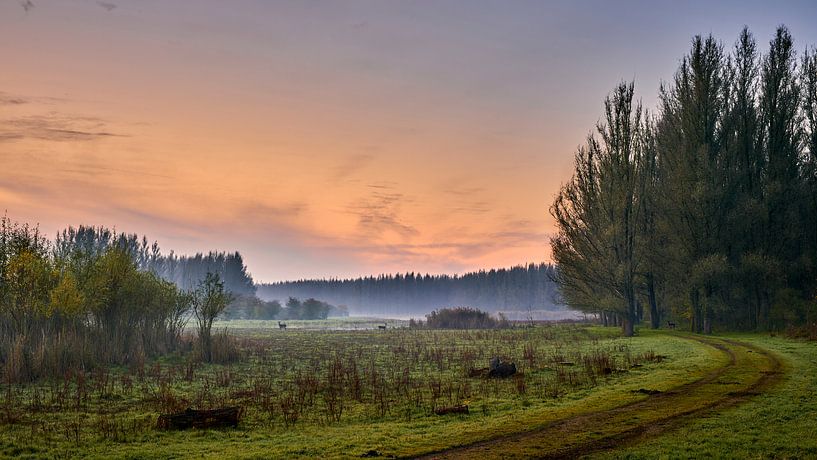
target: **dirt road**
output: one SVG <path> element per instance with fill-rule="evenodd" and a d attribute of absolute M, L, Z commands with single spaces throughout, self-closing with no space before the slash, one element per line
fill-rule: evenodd
<path fill-rule="evenodd" d="M 642 400 L 607 410 L 589 413 L 553 422 L 538 430 L 501 437 L 426 455 L 420 458 L 434 459 L 481 458 L 574 458 L 631 444 L 681 426 L 694 418 L 738 404 L 768 389 L 782 379 L 782 364 L 773 354 L 752 345 L 737 341 L 710 337 L 688 336 L 689 340 L 695 340 L 720 350 L 729 357 L 727 364 L 711 372 L 700 379 L 665 392 L 652 395 Z"/>

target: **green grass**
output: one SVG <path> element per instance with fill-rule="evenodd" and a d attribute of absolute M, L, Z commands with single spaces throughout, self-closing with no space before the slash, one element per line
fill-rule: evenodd
<path fill-rule="evenodd" d="M 297 329 L 302 330 L 335 330 L 339 331 L 348 330 L 378 330 L 378 326 L 387 325 L 388 329 L 407 327 L 410 321 L 399 319 L 388 319 L 368 317 L 334 317 L 321 320 L 282 320 L 287 326 L 287 330 Z M 251 331 L 266 331 L 270 329 L 279 329 L 278 320 L 230 320 L 214 322 L 213 328 L 217 330 L 238 330 L 245 334 Z M 195 326 L 191 323 L 187 325 L 190 329 Z"/>
<path fill-rule="evenodd" d="M 109 376 L 88 374 L 86 400 L 75 406 L 76 380 L 71 380 L 63 407 L 54 406 L 51 392 L 65 382 L 50 382 L 11 388 L 11 404 L 4 404 L 9 388 L 0 384 L 0 455 L 20 457 L 161 458 L 214 457 L 247 458 L 355 458 L 373 448 L 386 456 L 412 456 L 544 426 L 552 421 L 608 409 L 648 398 L 634 390 L 645 388 L 664 391 L 700 378 L 729 361 L 723 352 L 677 334 L 642 331 L 638 337 L 621 339 L 615 329 L 572 326 L 556 326 L 490 331 L 421 331 L 398 329 L 385 331 L 348 329 L 333 321 L 280 332 L 276 323 L 232 322 L 230 332 L 240 337 L 243 360 L 232 365 L 192 365 L 185 356 L 168 357 L 139 369 L 114 369 Z M 752 445 L 768 456 L 813 456 L 815 443 L 814 418 L 817 399 L 810 392 L 817 380 L 817 353 L 813 344 L 755 336 L 739 336 L 784 357 L 788 370 L 802 368 L 771 394 L 730 410 L 730 417 L 715 417 L 689 425 L 689 439 L 712 439 L 704 434 L 721 429 L 717 441 L 685 444 L 673 441 L 684 431 L 675 432 L 621 453 L 633 457 L 723 455 L 730 452 L 750 453 Z M 338 421 L 329 418 L 320 392 L 294 425 L 285 424 L 275 400 L 293 393 L 295 376 L 313 374 L 323 383 L 332 362 L 348 367 L 354 362 L 363 378 L 370 378 L 373 371 L 385 380 L 387 410 L 383 413 L 372 392 L 376 386 L 365 387 L 360 401 L 348 400 Z M 238 403 L 248 407 L 239 429 L 168 432 L 153 429 L 157 415 L 174 403 L 206 407 Z M 655 353 L 668 357 L 660 362 L 645 361 L 643 366 L 571 385 L 559 381 L 559 372 L 583 373 L 582 365 L 559 366 L 556 361 L 573 361 L 601 350 L 623 370 L 628 358 Z M 513 378 L 499 381 L 466 377 L 468 366 L 483 367 L 494 354 L 516 361 L 523 373 L 524 391 Z M 267 413 L 260 403 L 241 394 L 260 387 L 271 394 L 273 411 Z M 469 415 L 435 416 L 432 408 L 469 402 Z M 18 408 L 19 420 L 4 424 L 3 408 Z M 444 390 L 434 399 L 428 382 L 439 381 Z M 395 389 L 405 372 L 411 383 L 402 390 Z M 100 389 L 99 381 L 107 378 L 114 382 L 108 389 Z M 189 379 L 183 377 L 191 365 L 195 374 Z M 34 405 L 35 388 L 43 404 Z M 123 382 L 131 379 L 129 392 Z M 739 431 L 731 421 L 740 420 Z M 724 378 L 738 380 L 738 374 Z"/>
<path fill-rule="evenodd" d="M 729 337 L 770 350 L 784 361 L 785 379 L 774 388 L 741 405 L 692 421 L 688 425 L 659 437 L 634 446 L 597 456 L 611 458 L 817 458 L 817 346 L 817 342 L 797 341 L 762 335 L 734 335 Z"/>

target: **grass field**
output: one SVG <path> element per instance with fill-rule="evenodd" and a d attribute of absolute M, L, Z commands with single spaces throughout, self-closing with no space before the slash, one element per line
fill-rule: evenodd
<path fill-rule="evenodd" d="M 4 456 L 130 458 L 234 457 L 239 458 L 358 457 L 372 450 L 383 456 L 410 457 L 523 432 L 537 433 L 562 420 L 576 420 L 619 407 L 650 403 L 657 397 L 638 391 L 666 392 L 730 366 L 730 354 L 710 344 L 678 334 L 643 331 L 636 338 L 619 338 L 618 330 L 572 325 L 481 331 L 370 330 L 366 320 L 349 320 L 345 323 L 307 324 L 279 331 L 277 323 L 231 322 L 229 332 L 238 337 L 240 361 L 230 365 L 204 365 L 176 355 L 153 363 L 67 376 L 62 380 L 19 386 L 0 385 L 0 453 Z M 816 399 L 810 392 L 817 378 L 817 349 L 814 344 L 754 335 L 729 338 L 773 351 L 784 363 L 785 379 L 778 386 L 738 404 L 647 438 L 622 441 L 613 455 L 690 457 L 756 450 L 759 454 L 811 456 L 816 442 L 791 440 L 814 439 Z M 169 432 L 155 429 L 157 414 L 189 407 L 204 408 L 237 404 L 246 408 L 239 429 Z M 718 379 L 717 391 L 731 393 L 763 365 L 760 354 L 737 346 L 740 364 Z M 521 376 L 496 380 L 468 374 L 470 369 L 485 367 L 494 355 L 517 363 Z M 603 438 L 609 429 L 600 423 L 564 437 L 565 445 Z M 435 415 L 435 409 L 467 403 L 470 414 Z M 514 450 L 520 457 L 543 452 L 535 443 Z M 713 389 L 683 403 L 694 405 L 716 396 Z M 708 434 L 720 430 L 717 440 Z"/>
<path fill-rule="evenodd" d="M 795 341 L 777 337 L 753 335 L 730 335 L 729 338 L 753 344 L 775 353 L 783 361 L 785 378 L 775 387 L 754 397 L 744 404 L 693 420 L 671 433 L 612 452 L 597 456 L 609 458 L 817 458 L 817 347 L 817 342 Z"/>

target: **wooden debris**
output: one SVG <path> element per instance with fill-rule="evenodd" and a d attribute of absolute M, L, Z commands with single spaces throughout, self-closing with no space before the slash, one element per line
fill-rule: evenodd
<path fill-rule="evenodd" d="M 482 377 L 487 376 L 489 372 L 489 368 L 485 367 L 486 368 L 471 368 L 468 373 L 469 377 Z"/>
<path fill-rule="evenodd" d="M 633 390 L 634 393 L 638 393 L 650 395 L 653 395 L 662 393 L 662 391 L 653 389 L 647 389 L 641 388 L 637 390 Z"/>
<path fill-rule="evenodd" d="M 468 414 L 469 412 L 469 405 L 458 405 L 454 406 L 435 409 L 435 415 L 458 414 L 463 414 L 461 413 Z"/>
<path fill-rule="evenodd" d="M 164 414 L 159 416 L 157 424 L 157 428 L 169 430 L 169 429 L 182 430 L 192 428 L 208 428 L 237 427 L 242 411 L 242 407 L 228 407 L 210 410 L 196 410 L 189 408 L 182 412 L 171 414 Z"/>

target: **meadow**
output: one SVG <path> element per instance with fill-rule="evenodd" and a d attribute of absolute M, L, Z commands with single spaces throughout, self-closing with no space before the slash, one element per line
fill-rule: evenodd
<path fill-rule="evenodd" d="M 707 340 L 678 333 L 643 331 L 633 338 L 622 338 L 618 329 L 569 324 L 468 331 L 407 329 L 397 322 L 387 330 L 376 329 L 379 320 L 352 319 L 317 323 L 289 323 L 285 331 L 274 322 L 233 322 L 226 328 L 234 339 L 221 345 L 226 364 L 203 364 L 184 352 L 129 367 L 103 368 L 30 384 L 3 384 L 0 388 L 0 455 L 21 457 L 174 458 L 191 457 L 286 458 L 344 458 L 364 456 L 413 457 L 485 440 L 541 430 L 560 420 L 570 419 L 647 401 L 729 365 L 730 356 Z M 241 424 L 235 429 L 166 431 L 155 428 L 158 415 L 191 407 L 202 409 L 237 405 L 243 408 Z M 812 343 L 741 335 L 740 342 L 757 342 L 782 357 L 785 364 L 815 371 L 817 353 Z M 516 364 L 519 374 L 505 379 L 489 378 L 479 371 L 495 356 Z M 656 452 L 680 452 L 660 434 L 646 450 L 623 445 L 633 457 L 651 456 Z M 799 404 L 815 404 L 805 390 L 814 378 L 799 374 L 781 388 L 800 394 Z M 761 396 L 733 409 L 753 411 L 743 415 L 761 425 L 764 409 L 751 409 L 753 404 L 780 405 L 776 399 L 764 403 Z M 743 378 L 738 375 L 719 377 L 718 391 L 733 391 Z M 526 457 L 540 447 L 522 440 L 513 452 Z M 789 415 L 798 434 L 815 428 L 798 416 Z M 468 414 L 436 415 L 441 408 L 468 405 Z M 774 452 L 776 440 L 765 438 L 764 446 Z M 606 435 L 604 426 L 582 430 Z M 686 423 L 684 429 L 710 430 Z"/>

